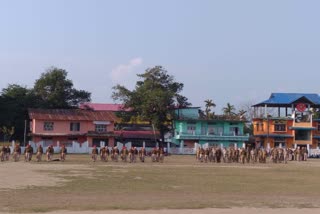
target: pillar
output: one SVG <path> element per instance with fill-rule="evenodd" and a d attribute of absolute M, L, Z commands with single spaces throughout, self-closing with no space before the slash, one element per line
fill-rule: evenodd
<path fill-rule="evenodd" d="M 182 154 L 183 153 L 184 145 L 184 141 L 182 139 L 180 142 L 180 152 L 178 153 Z"/>

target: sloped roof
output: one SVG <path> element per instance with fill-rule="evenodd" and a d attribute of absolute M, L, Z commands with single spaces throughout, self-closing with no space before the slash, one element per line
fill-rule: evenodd
<path fill-rule="evenodd" d="M 252 106 L 256 107 L 268 105 L 266 106 L 271 107 L 291 107 L 291 104 L 296 103 L 303 100 L 303 101 L 311 104 L 311 107 L 320 107 L 320 97 L 318 94 L 304 93 L 272 93 L 269 99 L 254 105 Z"/>
<path fill-rule="evenodd" d="M 122 104 L 118 104 L 100 103 L 93 103 L 85 102 L 87 103 L 82 103 L 80 106 L 81 109 L 89 109 L 97 111 L 129 111 L 124 109 Z"/>
<path fill-rule="evenodd" d="M 114 121 L 118 120 L 118 119 L 112 111 L 97 111 L 78 109 L 28 109 L 29 118 L 31 119 L 44 120 L 55 120 L 66 121 L 64 120 L 73 121 Z"/>

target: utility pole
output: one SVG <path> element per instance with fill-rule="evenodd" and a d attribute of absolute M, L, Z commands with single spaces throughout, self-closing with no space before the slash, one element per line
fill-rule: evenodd
<path fill-rule="evenodd" d="M 24 131 L 24 146 L 25 148 L 26 140 L 26 132 L 27 120 L 25 120 Z"/>

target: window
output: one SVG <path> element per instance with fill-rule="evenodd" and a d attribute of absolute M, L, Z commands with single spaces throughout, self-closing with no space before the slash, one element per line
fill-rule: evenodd
<path fill-rule="evenodd" d="M 295 130 L 295 140 L 310 140 L 311 136 L 311 131 L 309 130 Z"/>
<path fill-rule="evenodd" d="M 98 132 L 106 132 L 107 130 L 107 125 L 101 124 L 95 124 L 95 131 Z"/>
<path fill-rule="evenodd" d="M 286 124 L 275 124 L 274 127 L 274 131 L 286 131 Z"/>
<path fill-rule="evenodd" d="M 73 122 L 71 123 L 70 124 L 70 131 L 80 131 L 80 122 Z"/>
<path fill-rule="evenodd" d="M 256 131 L 264 131 L 264 124 L 260 122 L 256 123 Z"/>
<path fill-rule="evenodd" d="M 187 124 L 187 133 L 190 134 L 195 134 L 196 130 L 196 124 Z"/>
<path fill-rule="evenodd" d="M 214 127 L 214 135 L 222 135 L 223 133 L 223 127 Z"/>
<path fill-rule="evenodd" d="M 230 127 L 230 129 L 229 130 L 231 135 L 239 136 L 237 135 L 239 135 L 239 128 L 237 127 Z"/>
<path fill-rule="evenodd" d="M 50 131 L 54 130 L 54 123 L 52 122 L 44 122 L 44 130 L 46 131 Z"/>

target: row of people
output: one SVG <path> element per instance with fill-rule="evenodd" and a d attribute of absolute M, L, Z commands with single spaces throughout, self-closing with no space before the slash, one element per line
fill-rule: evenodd
<path fill-rule="evenodd" d="M 28 144 L 25 149 L 23 154 L 25 162 L 26 161 L 27 162 L 31 161 L 34 154 L 34 150 L 32 146 Z M 0 155 L 1 161 L 5 161 L 3 160 L 9 161 L 11 152 L 10 147 L 6 146 L 8 147 L 2 147 Z M 19 161 L 22 153 L 21 154 L 21 149 L 20 145 L 16 144 L 14 148 L 12 157 L 15 162 Z M 54 152 L 53 145 L 49 145 L 51 146 L 48 146 L 45 152 L 47 161 L 52 161 Z M 36 161 L 38 162 L 42 161 L 42 157 L 44 153 L 43 147 L 40 144 L 37 148 L 36 153 Z M 58 160 L 65 161 L 67 152 L 65 145 L 62 145 L 59 153 L 60 155 L 60 159 Z"/>
<path fill-rule="evenodd" d="M 139 151 L 136 147 L 132 147 L 129 149 L 125 146 L 120 150 L 119 151 L 118 147 L 112 147 L 110 151 L 108 147 L 101 147 L 100 151 L 98 151 L 98 147 L 94 146 L 91 153 L 91 157 L 94 162 L 97 161 L 98 156 L 100 156 L 100 160 L 103 161 L 108 161 L 109 155 L 111 159 L 111 160 L 115 162 L 118 162 L 119 158 L 124 162 L 128 162 L 132 163 L 136 162 L 139 157 L 140 162 L 145 162 L 145 158 L 147 155 L 146 149 L 143 146 Z M 151 152 L 151 158 L 152 162 L 163 162 L 164 160 L 165 153 L 163 148 L 154 148 Z"/>
<path fill-rule="evenodd" d="M 219 162 L 230 163 L 258 163 L 256 162 L 262 163 L 266 163 L 268 157 L 270 157 L 270 161 L 274 163 L 286 163 L 293 160 L 300 161 L 306 161 L 308 157 L 308 150 L 304 147 L 302 148 L 298 147 L 294 149 L 288 148 L 282 148 L 278 147 L 269 149 L 259 148 L 239 148 L 233 147 L 225 148 L 221 148 L 217 146 L 213 146 L 208 148 L 198 148 L 196 152 L 196 160 L 203 162 L 214 162 L 221 163 Z"/>

